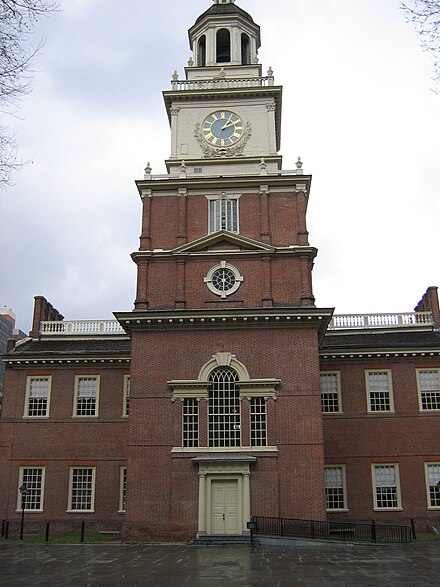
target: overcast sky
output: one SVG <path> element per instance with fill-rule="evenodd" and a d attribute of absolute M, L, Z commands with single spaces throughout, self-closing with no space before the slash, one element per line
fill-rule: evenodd
<path fill-rule="evenodd" d="M 313 174 L 308 217 L 311 244 L 319 248 L 314 271 L 314 291 L 318 307 L 336 307 L 336 314 L 411 311 L 429 285 L 440 285 L 439 243 L 440 199 L 440 97 L 431 91 L 431 61 L 420 48 L 417 36 L 400 11 L 398 0 L 242 0 L 236 1 L 262 27 L 262 45 L 259 55 L 265 73 L 270 65 L 275 70 L 275 83 L 284 85 L 281 153 L 284 157 L 283 168 L 292 169 L 299 154 L 304 162 L 304 172 Z M 138 248 L 141 206 L 134 179 L 141 179 L 148 160 L 156 173 L 164 173 L 164 161 L 170 154 L 170 131 L 160 91 L 170 88 L 171 74 L 176 68 L 182 78 L 189 53 L 187 30 L 212 0 L 123 0 L 64 0 L 61 12 L 38 24 L 47 41 L 39 58 L 33 93 L 25 99 L 16 118 L 6 120 L 15 132 L 23 160 L 30 161 L 17 176 L 15 185 L 0 195 L 0 305 L 14 309 L 18 327 L 29 331 L 34 295 L 43 295 L 69 319 L 111 319 L 113 311 L 132 310 L 137 272 L 129 254 Z"/>

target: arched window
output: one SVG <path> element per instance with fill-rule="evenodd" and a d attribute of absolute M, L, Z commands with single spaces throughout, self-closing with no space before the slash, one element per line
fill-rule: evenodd
<path fill-rule="evenodd" d="M 248 35 L 244 33 L 242 33 L 241 38 L 241 45 L 242 63 L 243 65 L 247 65 L 251 63 L 250 41 L 250 39 Z"/>
<path fill-rule="evenodd" d="M 231 52 L 230 33 L 228 29 L 220 29 L 217 33 L 217 56 L 216 63 L 227 63 L 231 61 Z"/>
<path fill-rule="evenodd" d="M 240 393 L 237 385 L 238 377 L 237 372 L 229 367 L 220 367 L 211 372 L 210 378 L 208 412 L 208 433 L 209 447 L 239 447 L 241 444 L 241 435 L 240 426 L 241 422 L 240 403 Z"/>
<path fill-rule="evenodd" d="M 204 35 L 199 39 L 198 43 L 197 60 L 197 65 L 203 67 L 206 65 L 206 36 Z"/>

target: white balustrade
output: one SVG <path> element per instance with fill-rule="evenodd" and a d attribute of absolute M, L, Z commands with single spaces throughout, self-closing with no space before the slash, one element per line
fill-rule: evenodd
<path fill-rule="evenodd" d="M 408 328 L 433 325 L 433 317 L 431 312 L 420 312 L 416 313 L 396 313 L 368 314 L 334 315 L 327 330 L 358 330 L 388 328 Z M 119 335 L 124 335 L 125 331 L 117 320 L 79 320 L 77 321 L 52 321 L 42 322 L 40 326 L 40 334 L 48 336 L 75 336 L 79 337 L 86 336 Z"/>
<path fill-rule="evenodd" d="M 123 335 L 126 333 L 117 320 L 79 320 L 77 321 L 52 321 L 42 322 L 40 325 L 40 334 L 45 335 L 56 335 L 63 336 L 67 335 L 78 336 L 118 335 Z"/>
<path fill-rule="evenodd" d="M 187 80 L 172 80 L 172 90 L 177 91 L 199 90 L 222 89 L 232 89 L 254 87 L 265 87 L 274 85 L 274 78 L 267 76 L 268 77 L 231 78 L 221 77 L 213 79 Z"/>
<path fill-rule="evenodd" d="M 416 313 L 394 313 L 372 314 L 334 315 L 328 329 L 331 330 L 354 329 L 400 328 L 417 327 L 425 325 L 433 325 L 433 317 L 431 312 L 420 312 Z"/>

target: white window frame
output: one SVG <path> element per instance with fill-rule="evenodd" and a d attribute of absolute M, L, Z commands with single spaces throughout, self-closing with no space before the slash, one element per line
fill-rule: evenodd
<path fill-rule="evenodd" d="M 22 495 L 19 488 L 25 483 L 24 474 L 24 470 L 36 470 L 41 471 L 42 475 L 41 480 L 41 486 L 39 490 L 40 494 L 40 508 L 30 508 L 26 506 L 24 511 L 31 513 L 42 513 L 44 510 L 45 481 L 46 466 L 35 466 L 29 465 L 31 466 L 20 466 L 19 471 L 19 479 L 17 491 L 17 507 L 16 511 L 21 513 L 22 509 Z M 26 499 L 27 502 L 27 496 Z"/>
<path fill-rule="evenodd" d="M 371 465 L 372 484 L 373 490 L 373 507 L 374 511 L 400 511 L 403 509 L 402 504 L 400 483 L 400 479 L 399 466 L 397 463 L 375 463 Z M 377 481 L 376 474 L 378 468 L 385 468 L 385 467 L 389 468 L 393 467 L 394 469 L 396 500 L 397 503 L 396 506 L 382 507 L 378 505 L 377 496 Z"/>
<path fill-rule="evenodd" d="M 123 386 L 123 402 L 122 417 L 128 418 L 129 416 L 129 404 L 131 388 L 131 375 L 127 374 L 128 375 L 124 375 Z"/>
<path fill-rule="evenodd" d="M 423 390 L 421 385 L 420 374 L 423 372 L 437 372 L 437 375 L 439 383 L 439 389 L 440 387 L 440 369 L 436 368 L 421 368 L 416 370 L 417 384 L 419 403 L 419 411 L 424 413 L 429 412 L 439 412 L 440 408 L 423 408 L 422 393 Z"/>
<path fill-rule="evenodd" d="M 430 488 L 430 482 L 429 467 L 438 467 L 439 471 L 439 479 L 438 483 L 440 483 L 440 462 L 427 462 L 424 464 L 425 468 L 426 491 L 427 497 L 427 506 L 429 510 L 440 510 L 440 486 L 438 486 L 439 496 L 439 505 L 432 505 L 431 495 Z"/>
<path fill-rule="evenodd" d="M 127 471 L 127 466 L 121 466 L 119 476 L 119 506 L 118 513 L 126 513 L 126 493 Z"/>
<path fill-rule="evenodd" d="M 95 513 L 95 496 L 96 474 L 96 466 L 71 466 L 69 469 L 69 483 L 68 502 L 68 506 L 67 513 Z M 79 470 L 92 470 L 91 509 L 72 509 L 73 489 L 74 471 Z"/>
<path fill-rule="evenodd" d="M 27 418 L 38 419 L 45 419 L 49 418 L 50 412 L 51 389 L 52 385 L 52 375 L 33 375 L 27 377 L 26 384 L 26 390 L 24 412 L 23 417 Z M 43 415 L 30 415 L 29 412 L 30 397 L 31 387 L 32 381 L 37 379 L 44 380 L 48 380 L 48 385 L 46 402 L 46 413 Z"/>
<path fill-rule="evenodd" d="M 212 234 L 224 230 L 238 234 L 240 230 L 239 219 L 239 200 L 242 194 L 229 194 L 221 193 L 223 194 L 209 195 L 206 196 L 208 203 L 208 234 Z M 214 211 L 214 217 L 212 218 L 211 211 L 217 206 L 222 206 L 222 204 L 215 204 L 215 202 L 221 202 L 224 201 L 235 201 L 235 208 L 236 220 L 235 218 L 236 229 L 223 228 L 222 226 L 218 227 L 216 221 L 217 215 Z M 226 226 L 228 223 L 230 218 L 226 218 Z"/>
<path fill-rule="evenodd" d="M 346 466 L 338 464 L 333 464 L 331 465 L 325 465 L 325 471 L 332 469 L 337 469 L 341 470 L 342 474 L 342 480 L 343 502 L 343 508 L 331 508 L 327 507 L 327 481 L 325 477 L 326 502 L 326 512 L 335 512 L 348 511 L 347 489 L 346 476 Z"/>
<path fill-rule="evenodd" d="M 99 406 L 100 384 L 100 375 L 88 374 L 84 374 L 75 376 L 74 406 L 73 407 L 73 417 L 78 418 L 97 418 L 99 415 Z M 79 383 L 81 379 L 95 379 L 96 383 L 95 409 L 95 414 L 83 415 L 77 413 L 78 407 L 78 397 Z"/>
<path fill-rule="evenodd" d="M 329 376 L 331 375 L 336 377 L 337 385 L 337 391 L 338 411 L 324 411 L 322 408 L 322 413 L 326 415 L 330 415 L 341 414 L 343 413 L 342 404 L 341 381 L 341 376 L 340 371 L 320 371 L 320 382 L 321 380 L 321 376 Z M 321 406 L 323 409 L 323 400 L 322 402 L 323 395 L 323 391 L 320 386 L 321 394 Z"/>
<path fill-rule="evenodd" d="M 263 396 L 252 396 L 248 398 L 249 402 L 249 421 L 250 443 L 251 447 L 266 447 L 268 443 L 267 416 L 267 399 Z M 257 410 L 256 408 L 259 403 L 262 408 Z"/>
<path fill-rule="evenodd" d="M 368 414 L 376 414 L 395 413 L 393 392 L 392 377 L 392 369 L 367 369 L 365 373 L 367 408 Z M 370 374 L 379 374 L 387 376 L 388 386 L 389 409 L 375 410 L 372 409 L 371 395 L 375 390 L 370 388 Z"/>

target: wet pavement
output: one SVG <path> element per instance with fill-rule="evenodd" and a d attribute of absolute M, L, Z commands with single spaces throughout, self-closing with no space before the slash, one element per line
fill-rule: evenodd
<path fill-rule="evenodd" d="M 408 545 L 365 546 L 342 544 L 299 543 L 287 546 L 258 546 L 132 545 L 111 544 L 97 545 L 41 545 L 7 542 L 0 542 L 0 587 L 20 586 L 45 587 L 71 586 L 80 587 L 130 587 L 134 586 L 175 587 L 326 587 L 408 586 L 440 586 L 440 542 L 415 543 Z"/>

